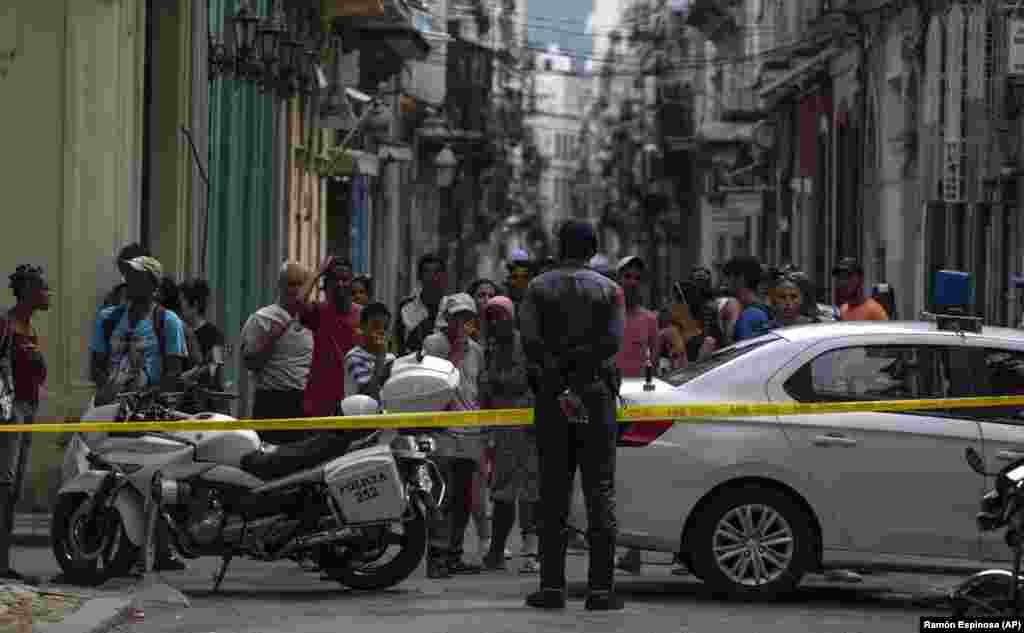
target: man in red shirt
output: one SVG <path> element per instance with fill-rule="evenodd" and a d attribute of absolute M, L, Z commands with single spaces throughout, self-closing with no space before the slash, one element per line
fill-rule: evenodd
<path fill-rule="evenodd" d="M 308 303 L 301 317 L 301 322 L 314 333 L 314 347 L 311 367 L 305 391 L 304 410 L 307 417 L 326 417 L 336 415 L 339 402 L 344 398 L 344 360 L 346 355 L 359 341 L 361 306 L 352 302 L 352 281 L 354 277 L 351 264 L 348 260 L 328 256 L 321 266 L 316 277 L 310 282 L 305 295 L 307 299 L 315 288 L 319 279 L 324 278 L 325 301 L 314 300 Z"/>

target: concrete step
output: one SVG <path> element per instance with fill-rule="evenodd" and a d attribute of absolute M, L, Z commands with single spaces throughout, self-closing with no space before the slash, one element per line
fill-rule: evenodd
<path fill-rule="evenodd" d="M 32 513 L 19 513 L 15 515 L 13 540 L 16 545 L 33 546 L 48 545 L 50 541 L 50 514 Z"/>

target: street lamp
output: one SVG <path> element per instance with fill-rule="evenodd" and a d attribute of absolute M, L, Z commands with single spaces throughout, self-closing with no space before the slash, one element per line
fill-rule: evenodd
<path fill-rule="evenodd" d="M 454 153 L 449 146 L 445 146 L 438 154 L 435 158 L 434 162 L 437 169 L 437 178 L 439 187 L 446 188 L 452 186 L 454 181 L 458 162 Z"/>
<path fill-rule="evenodd" d="M 296 72 L 298 63 L 298 56 L 301 43 L 289 35 L 285 40 L 280 43 L 281 80 L 287 84 Z"/>
<path fill-rule="evenodd" d="M 450 146 L 446 145 L 435 157 L 434 164 L 437 170 L 437 184 L 442 190 L 442 211 L 439 216 L 441 223 L 443 234 L 447 234 L 449 225 L 447 220 L 448 214 L 454 212 L 454 226 L 451 230 L 455 234 L 450 242 L 453 246 L 455 251 L 455 279 L 457 286 L 462 280 L 463 262 L 462 243 L 463 227 L 462 208 L 460 204 L 455 204 L 454 183 L 458 162 L 456 157 Z"/>
<path fill-rule="evenodd" d="M 310 95 L 323 88 L 323 81 L 319 80 L 318 63 L 323 49 L 331 44 L 332 33 L 319 29 L 319 19 L 317 11 L 295 12 L 286 10 L 284 0 L 275 0 L 269 17 L 262 19 L 253 8 L 252 0 L 242 0 L 238 11 L 226 19 L 223 33 L 210 33 L 208 43 L 209 79 L 230 78 L 255 83 L 264 88 L 273 88 L 281 98 L 287 99 L 299 93 Z"/>
<path fill-rule="evenodd" d="M 259 27 L 259 36 L 260 58 L 264 65 L 264 69 L 268 74 L 272 74 L 274 64 L 278 61 L 279 49 L 279 43 L 285 31 L 283 12 L 279 8 L 274 16 Z"/>
<path fill-rule="evenodd" d="M 261 19 L 251 7 L 248 0 L 243 0 L 240 8 L 232 20 L 232 25 L 234 32 L 238 60 L 245 71 L 252 72 L 250 64 L 254 53 L 256 49 L 257 29 Z"/>

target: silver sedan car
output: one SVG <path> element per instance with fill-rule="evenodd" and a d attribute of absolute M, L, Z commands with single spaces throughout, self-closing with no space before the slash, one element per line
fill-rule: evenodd
<path fill-rule="evenodd" d="M 832 568 L 865 568 L 970 570 L 1010 560 L 1009 551 L 998 534 L 979 534 L 974 521 L 981 496 L 992 484 L 965 464 L 965 448 L 975 447 L 993 471 L 1024 456 L 1024 421 L 1020 407 L 987 409 L 817 414 L 722 419 L 686 419 L 635 423 L 623 434 L 618 452 L 617 485 L 620 546 L 674 553 L 714 590 L 742 596 L 770 596 L 792 590 L 805 574 Z M 703 361 L 653 382 L 653 390 L 644 391 L 644 380 L 627 380 L 621 391 L 626 404 L 679 404 L 687 402 L 829 402 L 858 400 L 923 399 L 1024 394 L 1024 332 L 986 327 L 979 333 L 944 332 L 929 322 L 821 323 L 782 329 L 722 350 Z"/>

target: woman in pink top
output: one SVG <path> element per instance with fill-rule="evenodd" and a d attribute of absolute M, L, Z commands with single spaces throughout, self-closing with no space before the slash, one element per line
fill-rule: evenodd
<path fill-rule="evenodd" d="M 641 306 L 641 292 L 645 274 L 645 264 L 638 256 L 630 256 L 623 259 L 618 266 L 619 280 L 624 292 L 626 305 L 626 318 L 623 344 L 615 361 L 625 377 L 644 377 L 648 358 L 653 363 L 657 361 L 658 343 L 658 323 L 657 314 Z"/>

